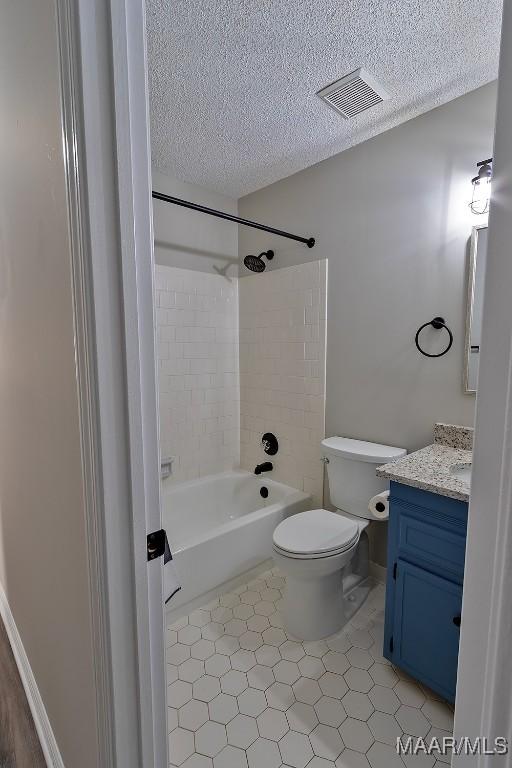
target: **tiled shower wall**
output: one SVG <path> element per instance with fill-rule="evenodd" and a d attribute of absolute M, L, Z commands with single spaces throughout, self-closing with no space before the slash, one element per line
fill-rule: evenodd
<path fill-rule="evenodd" d="M 169 482 L 180 482 L 242 466 L 252 472 L 256 464 L 268 459 L 261 447 L 261 437 L 267 431 L 275 433 L 279 441 L 279 452 L 272 460 L 274 464 L 273 478 L 313 495 L 315 505 L 322 505 L 323 466 L 319 460 L 319 443 L 324 436 L 326 303 L 327 264 L 325 260 L 230 279 L 223 276 L 156 265 L 157 338 L 158 346 L 161 456 L 174 456 L 173 475 Z"/>
<path fill-rule="evenodd" d="M 320 461 L 319 445 L 325 434 L 325 380 L 327 260 L 322 260 L 239 278 L 240 335 L 241 466 L 252 471 L 256 464 L 268 459 L 261 447 L 261 435 L 267 431 L 275 433 L 279 441 L 279 453 L 271 459 L 274 464 L 273 478 L 313 495 L 315 506 L 322 506 L 323 465 Z"/>
<path fill-rule="evenodd" d="M 166 266 L 155 265 L 156 312 L 159 376 L 160 439 L 162 457 L 174 456 L 173 473 L 168 482 L 181 482 L 201 476 L 220 472 L 239 466 L 240 448 L 239 417 L 238 280 L 218 275 Z"/>

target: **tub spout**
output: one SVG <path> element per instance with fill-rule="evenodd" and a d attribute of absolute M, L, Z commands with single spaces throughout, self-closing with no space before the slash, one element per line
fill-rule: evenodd
<path fill-rule="evenodd" d="M 273 470 L 273 463 L 268 461 L 260 464 L 255 467 L 254 473 L 257 475 L 261 474 L 265 472 L 268 472 Z"/>

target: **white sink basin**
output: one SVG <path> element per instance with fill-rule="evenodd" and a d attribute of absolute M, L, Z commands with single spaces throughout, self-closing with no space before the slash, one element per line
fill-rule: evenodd
<path fill-rule="evenodd" d="M 450 468 L 450 474 L 452 475 L 469 487 L 471 486 L 472 464 L 464 464 L 462 465 L 458 464 L 454 465 Z"/>

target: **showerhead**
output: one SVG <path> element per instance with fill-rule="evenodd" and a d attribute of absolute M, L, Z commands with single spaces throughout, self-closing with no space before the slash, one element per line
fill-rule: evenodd
<path fill-rule="evenodd" d="M 260 256 L 248 255 L 244 258 L 244 265 L 250 270 L 257 273 L 264 271 L 266 266 L 265 263 Z"/>
<path fill-rule="evenodd" d="M 274 252 L 270 249 L 269 251 L 260 253 L 258 256 L 252 255 L 247 255 L 244 259 L 244 265 L 250 270 L 257 273 L 263 272 L 267 266 L 263 260 L 264 255 L 268 260 L 272 260 L 274 256 Z"/>

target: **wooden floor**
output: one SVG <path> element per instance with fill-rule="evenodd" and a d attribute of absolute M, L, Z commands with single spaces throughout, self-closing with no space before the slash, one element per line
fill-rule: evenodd
<path fill-rule="evenodd" d="M 24 691 L 17 668 L 3 624 L 0 618 L 0 768 L 46 768 L 46 763 L 42 752 Z"/>

